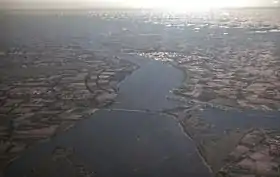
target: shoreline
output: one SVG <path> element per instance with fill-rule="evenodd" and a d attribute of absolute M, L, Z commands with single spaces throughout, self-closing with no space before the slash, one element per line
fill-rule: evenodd
<path fill-rule="evenodd" d="M 219 168 L 215 170 L 212 163 L 208 161 L 207 156 L 210 154 L 207 154 L 206 149 L 207 145 L 202 145 L 202 144 L 197 141 L 199 141 L 193 134 L 192 130 L 190 130 L 190 128 L 195 130 L 196 132 L 196 127 L 190 124 L 190 125 L 184 122 L 186 118 L 181 119 L 176 115 L 171 112 L 177 109 L 178 109 L 179 113 L 181 109 L 186 110 L 190 110 L 195 112 L 197 108 L 197 106 L 200 107 L 204 105 L 207 105 L 214 108 L 217 108 L 217 107 L 212 105 L 212 106 L 207 103 L 194 103 L 186 108 L 182 107 L 179 107 L 172 109 L 170 113 L 169 110 L 165 111 L 166 114 L 172 116 L 180 125 L 183 131 L 188 138 L 190 138 L 196 147 L 197 152 L 204 164 L 208 169 L 211 174 L 215 176 L 220 174 L 224 172 L 224 168 L 227 168 L 227 163 L 223 162 Z M 246 136 L 255 130 L 257 129 L 255 128 L 249 128 L 251 129 L 243 130 L 238 130 L 238 139 L 234 140 L 235 142 L 233 146 L 231 146 L 231 150 L 228 152 L 232 152 L 244 138 Z M 183 73 L 184 73 L 184 80 L 181 85 L 186 84 L 189 78 L 187 75 L 188 73 L 186 70 L 177 65 L 172 62 L 164 62 L 179 70 Z M 235 110 L 239 112 L 242 112 L 246 110 L 246 109 L 235 108 L 218 106 L 218 107 L 218 109 L 223 110 Z M 179 98 L 174 100 L 181 102 L 182 106 L 186 104 L 184 101 L 182 102 L 180 94 L 175 94 L 177 93 L 172 92 L 176 97 L 180 97 Z M 227 159 L 230 154 L 228 153 L 227 155 L 223 157 L 223 159 Z M 193 114 L 191 113 L 187 113 L 188 116 L 193 116 Z M 231 173 L 229 169 L 227 173 Z M 186 100 L 187 98 L 182 97 Z M 264 111 L 262 112 L 266 112 L 268 111 Z"/>
<path fill-rule="evenodd" d="M 102 60 L 91 58 L 92 51 L 86 51 L 83 55 L 79 55 L 75 61 L 71 60 L 67 64 L 75 69 L 64 67 L 56 73 L 56 66 L 48 70 L 54 70 L 54 72 L 45 71 L 46 79 L 45 84 L 40 84 L 41 80 L 37 81 L 36 76 L 32 75 L 31 79 L 17 77 L 16 84 L 11 90 L 18 89 L 17 94 L 10 98 L 6 98 L 6 105 L 4 101 L 3 108 L 5 108 L 7 103 L 13 105 L 15 99 L 16 106 L 13 108 L 23 115 L 17 120 L 10 120 L 13 130 L 9 131 L 8 127 L 0 131 L 8 131 L 8 137 L 3 137 L 6 133 L 1 132 L 2 139 L 1 152 L 3 151 L 0 172 L 1 173 L 16 159 L 20 157 L 25 151 L 31 148 L 39 142 L 49 140 L 63 132 L 67 131 L 74 126 L 81 120 L 87 119 L 98 109 L 107 107 L 113 103 L 115 98 L 118 93 L 118 89 L 114 88 L 129 75 L 139 67 L 129 62 L 118 58 Z M 26 101 L 20 92 L 29 94 L 25 89 L 30 88 L 35 90 L 34 93 L 45 94 L 39 100 L 37 94 L 30 93 L 30 100 L 34 99 L 38 102 L 25 103 Z M 100 65 L 101 71 L 97 73 L 91 67 L 96 65 Z M 121 72 L 123 77 L 117 78 L 113 77 Z M 35 122 L 32 117 L 43 116 Z M 9 77 L 6 78 L 7 82 L 3 81 L 3 84 L 9 85 Z M 8 60 L 12 54 L 4 53 Z M 29 68 L 29 64 L 33 67 L 34 63 L 29 63 L 25 66 Z M 78 66 L 72 66 L 72 63 L 79 63 Z M 45 93 L 45 87 L 51 91 Z M 43 58 L 40 62 L 44 64 Z M 48 101 L 45 105 L 44 99 Z M 10 90 L 6 90 L 8 95 Z M 13 113 L 13 109 L 11 109 L 10 113 Z M 59 62 L 54 60 L 54 63 Z M 102 69 L 104 65 L 106 68 Z M 36 109 L 38 106 L 40 109 Z M 75 50 L 70 51 L 75 52 Z M 55 54 L 53 54 L 55 59 Z"/>
<path fill-rule="evenodd" d="M 91 28 L 91 24 L 83 31 L 75 28 L 67 35 L 65 26 L 61 26 L 61 34 L 65 35 L 65 42 L 54 36 L 54 41 L 41 48 L 31 47 L 30 51 L 17 47 L 7 52 L 0 52 L 0 58 L 5 59 L 6 55 L 16 59 L 24 58 L 28 64 L 13 60 L 7 61 L 13 68 L 6 73 L 13 77 L 24 74 L 31 75 L 35 72 L 39 79 L 34 78 L 21 80 L 13 85 L 5 84 L 1 92 L 8 93 L 9 97 L 4 96 L 0 113 L 11 120 L 12 130 L 1 130 L 1 137 L 4 137 L 3 152 L 18 152 L 33 146 L 26 145 L 25 140 L 33 140 L 56 135 L 74 125 L 85 117 L 80 114 L 94 113 L 93 109 L 108 108 L 115 102 L 117 108 L 136 111 L 143 110 L 150 112 L 161 107 L 169 106 L 168 99 L 177 101 L 179 106 L 170 110 L 170 114 L 180 127 L 181 133 L 192 141 L 193 146 L 192 150 L 197 152 L 196 160 L 200 160 L 209 171 L 218 171 L 222 165 L 220 156 L 224 157 L 233 152 L 239 150 L 234 149 L 246 135 L 247 128 L 258 127 L 268 127 L 272 124 L 279 125 L 275 120 L 266 120 L 266 113 L 278 108 L 280 109 L 280 95 L 279 84 L 277 80 L 278 64 L 273 53 L 277 47 L 271 37 L 277 36 L 276 32 L 267 39 L 264 34 L 257 34 L 258 30 L 268 30 L 263 24 L 254 26 L 254 20 L 240 22 L 243 18 L 241 13 L 242 18 L 235 19 L 230 16 L 223 22 L 215 21 L 209 24 L 204 20 L 197 22 L 190 20 L 187 24 L 184 19 L 189 17 L 168 18 L 162 17 L 156 18 L 148 23 L 162 19 L 160 29 L 142 24 L 143 18 L 138 19 L 142 28 L 130 28 L 131 21 L 123 20 L 124 28 L 107 30 L 103 23 L 97 28 Z M 137 55 L 169 65 L 174 68 L 170 70 L 153 65 L 147 70 L 142 70 L 149 75 L 141 74 L 126 83 L 136 87 L 126 86 L 121 94 L 117 88 L 126 80 L 125 75 L 136 71 L 140 66 L 131 67 L 132 72 L 121 71 L 113 65 L 128 67 L 117 57 L 104 58 L 100 61 L 94 63 L 95 57 L 84 54 L 91 52 L 81 50 L 78 45 L 101 48 L 105 46 L 110 50 L 109 54 L 126 55 L 125 51 L 132 51 L 133 55 Z M 72 46 L 62 45 L 58 47 L 57 39 L 63 43 L 68 41 L 73 35 L 82 38 L 74 38 L 78 43 Z M 249 42 L 244 42 L 244 35 L 248 35 L 246 29 L 253 30 Z M 40 50 L 45 52 L 34 62 L 28 63 Z M 180 85 L 169 88 L 177 82 L 179 76 L 174 70 L 182 73 Z M 252 117 L 247 116 L 247 110 L 259 110 Z M 177 28 L 177 19 L 180 24 L 176 34 L 166 29 Z M 48 76 L 44 76 L 44 70 L 50 70 L 50 65 L 53 70 Z M 168 88 L 169 94 L 160 92 L 161 88 Z M 48 24 L 50 30 L 56 34 L 57 30 Z M 70 52 L 75 45 L 80 52 Z M 272 27 L 276 29 L 280 25 L 269 24 L 268 28 Z M 89 44 L 87 40 L 88 35 L 93 36 L 88 40 L 97 42 Z M 243 28 L 241 31 L 230 28 L 234 26 Z M 65 25 L 72 26 L 72 21 L 66 21 Z M 26 34 L 16 30 L 13 32 L 20 35 Z M 112 64 L 108 64 L 109 59 L 117 61 Z M 23 35 L 23 43 L 28 42 L 27 38 Z M 155 91 L 150 92 L 145 90 L 153 87 Z M 113 19 L 123 18 L 121 13 Z M 43 82 L 51 84 L 50 90 Z M 20 100 L 30 95 L 30 100 Z M 187 30 L 190 34 L 190 41 L 187 34 L 183 30 Z M 207 40 L 204 44 L 205 32 L 207 32 Z M 117 104 L 115 100 L 117 96 L 121 98 Z M 108 19 L 108 25 L 114 24 L 117 20 L 112 23 Z M 60 71 L 55 76 L 51 77 L 56 71 Z M 115 78 L 114 82 L 110 81 L 111 76 Z M 154 40 L 150 33 L 157 36 Z M 3 70 L 3 79 L 7 75 Z M 145 91 L 137 93 L 136 89 Z M 31 30 L 32 28 L 26 27 L 26 31 Z M 66 65 L 66 72 L 62 71 Z M 209 49 L 209 44 L 214 46 Z M 60 115 L 57 120 L 55 115 Z M 161 84 L 155 84 L 156 80 Z M 58 55 L 54 54 L 57 49 Z M 102 35 L 101 39 L 98 30 Z M 247 16 L 243 16 L 245 21 Z M 15 20 L 15 25 L 19 23 Z M 139 41 L 134 41 L 138 37 Z M 183 38 L 187 40 L 177 40 Z M 15 68 L 14 64 L 20 68 Z M 260 116 L 255 116 L 261 112 Z M 91 58 L 92 62 L 87 60 Z M 165 98 L 161 99 L 164 94 Z M 236 114 L 236 110 L 240 112 Z"/>
<path fill-rule="evenodd" d="M 109 105 L 109 109 L 100 109 L 101 111 L 94 113 L 99 115 L 104 111 L 103 113 L 110 114 L 115 121 L 119 121 L 115 119 L 113 115 L 115 115 L 120 113 L 125 114 L 129 114 L 133 115 L 142 114 L 139 118 L 141 121 L 142 126 L 139 127 L 141 127 L 148 123 L 152 120 L 151 124 L 155 124 L 156 126 L 155 128 L 159 128 L 161 131 L 162 129 L 163 134 L 159 134 L 154 137 L 150 137 L 150 134 L 148 137 L 144 138 L 142 136 L 146 136 L 145 130 L 143 134 L 144 135 L 140 135 L 142 134 L 136 136 L 137 141 L 142 141 L 143 138 L 143 142 L 148 141 L 152 141 L 152 139 L 157 137 L 160 136 L 160 137 L 166 134 L 166 129 L 162 127 L 163 126 L 157 127 L 162 124 L 159 122 L 162 118 L 167 121 L 163 124 L 168 126 L 167 128 L 171 125 L 170 131 L 175 132 L 176 132 L 176 136 L 180 137 L 180 142 L 176 141 L 176 142 L 179 146 L 181 145 L 185 147 L 178 152 L 178 149 L 172 145 L 166 145 L 169 147 L 174 150 L 174 152 L 181 154 L 186 152 L 187 151 L 192 152 L 192 153 L 195 158 L 195 165 L 196 163 L 198 169 L 203 170 L 198 172 L 197 171 L 198 175 L 201 173 L 206 175 L 210 175 L 206 165 L 201 157 L 199 157 L 196 146 L 192 140 L 186 133 L 182 128 L 181 124 L 178 124 L 178 120 L 174 120 L 173 116 L 168 115 L 164 113 L 156 108 L 152 110 L 144 110 L 146 109 L 141 110 L 121 109 L 112 107 L 111 109 Z M 182 173 L 189 173 L 185 171 L 187 168 L 190 173 L 194 173 L 191 166 L 187 167 L 186 168 L 183 164 L 177 164 L 182 167 L 176 167 L 170 166 L 171 169 L 175 168 L 177 169 L 179 174 Z M 168 156 L 172 156 L 169 158 L 172 158 L 173 154 L 171 154 L 167 151 L 160 155 L 158 160 L 157 159 L 155 163 L 159 165 L 162 164 L 157 162 L 159 161 L 157 160 L 163 161 L 167 164 L 172 163 L 173 165 L 173 162 L 169 162 L 169 160 L 163 160 L 162 157 L 167 155 Z M 146 65 L 148 69 L 144 69 L 142 73 L 149 73 L 146 71 L 150 71 L 154 69 L 154 68 L 161 69 L 161 67 L 156 67 L 159 65 L 149 65 L 150 61 L 147 60 L 148 65 L 144 64 Z M 153 119 L 152 119 L 147 122 L 141 118 L 146 115 L 159 117 L 158 122 Z M 174 68 L 170 69 L 168 69 L 170 67 L 166 65 L 165 66 L 161 63 L 157 63 L 167 69 L 166 71 L 174 71 L 176 72 L 174 73 L 181 72 Z M 161 143 L 165 143 L 164 139 L 160 140 L 157 140 L 160 142 L 155 144 L 155 146 L 159 146 L 159 148 L 163 148 L 163 152 L 167 148 L 163 147 L 162 147 Z M 15 164 L 22 163 L 26 163 L 26 158 L 23 162 L 20 158 L 16 163 L 12 164 L 10 169 L 11 169 L 15 168 Z M 82 131 L 77 127 L 73 129 L 72 129 L 68 132 L 71 134 L 76 131 Z M 173 136 L 173 133 L 169 133 L 168 132 L 166 141 L 170 141 L 173 142 L 173 140 L 171 140 L 167 137 Z M 73 144 L 72 146 L 77 148 L 82 147 L 83 147 L 82 144 L 78 145 Z M 187 162 L 188 162 L 188 157 L 185 157 L 181 159 Z M 94 125 L 92 124 L 91 126 L 87 123 L 89 127 L 93 126 L 95 127 L 99 125 Z M 60 140 L 67 138 L 65 137 L 59 137 Z M 169 90 L 170 89 L 162 89 L 165 90 L 167 94 Z M 89 121 L 93 121 L 97 119 L 92 118 L 94 119 L 89 119 Z M 152 129 L 148 129 L 148 130 L 153 132 L 154 131 L 153 127 Z M 130 81 L 127 81 L 126 84 L 130 85 Z M 108 120 L 104 122 L 106 122 L 111 126 L 109 122 L 107 122 Z M 134 125 L 139 128 L 138 124 Z M 86 134 L 81 136 L 84 136 L 89 133 L 84 133 Z M 128 97 L 131 94 L 127 94 Z M 142 78 L 145 80 L 146 77 Z M 96 117 L 100 119 L 101 117 Z M 176 157 L 175 162 L 177 162 Z M 146 86 L 149 88 L 149 85 Z M 77 138 L 80 139 L 84 139 L 82 138 Z M 151 152 L 146 152 L 149 153 L 153 153 Z M 114 158 L 111 160 L 114 161 Z M 168 72 L 166 72 L 167 74 L 168 76 Z M 144 121 L 144 125 L 143 123 L 142 121 Z M 126 121 L 122 122 L 125 123 Z M 163 78 L 165 78 L 164 75 Z M 163 99 L 165 99 L 164 96 Z M 123 125 L 126 126 L 126 124 Z M 178 161 L 181 162 L 181 160 Z M 176 73 L 175 76 L 177 75 Z M 151 82 L 146 82 L 149 83 Z M 163 117 L 160 116 L 165 116 Z M 121 120 L 123 119 L 122 117 Z"/>
<path fill-rule="evenodd" d="M 190 139 L 196 148 L 196 151 L 203 163 L 210 173 L 211 174 L 215 176 L 215 174 L 211 166 L 212 165 L 208 163 L 204 153 L 203 152 L 202 148 L 203 148 L 194 138 L 191 133 L 188 129 L 186 125 L 187 124 L 184 124 L 182 120 L 179 120 L 177 116 L 169 112 L 164 110 L 163 113 L 168 115 L 169 116 L 170 116 L 175 120 L 177 121 L 181 128 L 183 133 Z M 186 70 L 185 70 L 181 67 L 173 62 L 162 62 L 173 67 L 178 70 L 182 72 L 184 77 L 183 81 L 181 82 L 181 86 L 178 87 L 180 87 L 185 83 L 189 80 L 188 74 Z M 190 109 L 197 106 L 198 105 L 192 105 Z M 172 90 L 172 94 L 176 96 L 177 96 L 173 91 Z M 154 60 L 151 58 L 147 58 L 152 60 Z M 176 106 L 175 108 L 172 109 L 176 109 Z M 162 61 L 157 61 L 160 62 Z M 174 89 L 176 89 L 175 87 Z"/>
<path fill-rule="evenodd" d="M 177 117 L 171 114 L 165 113 L 169 116 L 173 117 L 173 119 L 177 121 L 181 128 L 183 133 L 190 139 L 196 148 L 196 151 L 198 155 L 202 161 L 203 163 L 207 168 L 210 173 L 210 174 L 214 175 L 214 173 L 210 165 L 207 161 L 205 157 L 204 152 L 203 154 L 200 146 L 197 142 L 196 142 L 191 134 L 187 129 L 185 125 L 182 121 L 179 121 Z"/>

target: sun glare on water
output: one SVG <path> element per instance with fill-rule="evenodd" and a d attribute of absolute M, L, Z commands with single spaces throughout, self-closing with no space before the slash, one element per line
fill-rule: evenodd
<path fill-rule="evenodd" d="M 243 0 L 123 0 L 125 1 L 127 5 L 134 7 L 153 8 L 163 9 L 176 10 L 195 10 L 193 11 L 200 10 L 205 10 L 214 8 L 233 7 L 241 7 L 246 6 L 246 5 Z"/>

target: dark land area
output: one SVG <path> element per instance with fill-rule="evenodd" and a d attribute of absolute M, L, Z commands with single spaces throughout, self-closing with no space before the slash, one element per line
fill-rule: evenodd
<path fill-rule="evenodd" d="M 195 13 L 174 13 L 146 10 L 123 10 L 55 11 L 4 11 L 0 19 L 1 40 L 0 57 L 0 169 L 4 176 L 136 176 L 183 176 L 204 177 L 213 175 L 232 177 L 254 177 L 261 176 L 278 177 L 280 173 L 280 132 L 279 128 L 280 92 L 280 29 L 279 8 L 260 9 L 225 9 L 216 11 Z"/>

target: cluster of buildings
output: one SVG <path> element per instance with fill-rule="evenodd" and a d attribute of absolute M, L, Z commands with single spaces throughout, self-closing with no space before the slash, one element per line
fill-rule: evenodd
<path fill-rule="evenodd" d="M 178 18 L 166 18 L 160 22 L 168 28 L 175 28 L 182 31 L 181 41 L 176 41 L 177 47 L 161 46 L 147 52 L 139 51 L 138 55 L 168 63 L 182 70 L 185 75 L 185 79 L 180 87 L 173 90 L 174 99 L 184 102 L 182 107 L 172 110 L 168 110 L 167 113 L 175 116 L 184 128 L 186 133 L 193 139 L 201 155 L 213 173 L 218 172 L 217 177 L 255 177 L 266 176 L 277 177 L 280 173 L 280 138 L 279 130 L 275 131 L 258 129 L 254 129 L 250 131 L 242 129 L 226 129 L 221 133 L 216 130 L 225 128 L 205 119 L 198 113 L 204 109 L 204 105 L 225 109 L 232 108 L 240 110 L 280 111 L 280 72 L 279 48 L 276 37 L 280 31 L 280 21 L 272 14 L 264 14 L 253 11 L 241 11 L 219 14 L 213 17 L 205 16 L 187 18 L 183 15 Z M 193 33 L 186 35 L 187 41 L 182 33 Z M 194 29 L 188 31 L 184 29 Z"/>
<path fill-rule="evenodd" d="M 226 45 L 217 47 L 205 48 L 195 48 L 187 54 L 172 52 L 164 52 L 158 51 L 146 53 L 141 53 L 140 55 L 162 61 L 169 62 L 179 68 L 185 73 L 186 79 L 180 88 L 174 90 L 175 94 L 189 99 L 213 105 L 220 105 L 229 107 L 269 111 L 274 110 L 280 110 L 280 67 L 278 58 L 274 55 L 275 47 L 272 43 L 265 41 L 259 43 L 241 44 L 232 42 L 227 43 L 224 41 Z M 221 39 L 225 41 L 230 39 Z M 233 41 L 237 39 L 232 39 Z"/>

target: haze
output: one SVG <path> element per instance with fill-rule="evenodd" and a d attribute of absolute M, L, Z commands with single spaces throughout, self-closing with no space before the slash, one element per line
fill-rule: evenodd
<path fill-rule="evenodd" d="M 166 1 L 158 0 L 58 0 L 60 1 L 54 0 L 0 0 L 0 8 L 15 9 L 44 9 L 53 8 L 58 9 L 63 8 L 77 8 L 81 9 L 86 8 L 117 8 L 121 7 L 144 8 L 159 8 L 182 9 L 201 9 L 208 8 L 231 7 L 241 7 L 272 6 L 279 6 L 279 0 L 211 0 L 213 1 L 205 0 L 194 0 L 196 1 L 190 0 L 164 0 Z"/>

